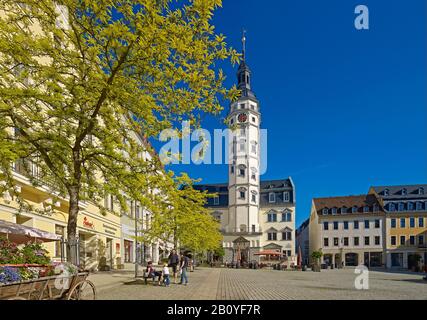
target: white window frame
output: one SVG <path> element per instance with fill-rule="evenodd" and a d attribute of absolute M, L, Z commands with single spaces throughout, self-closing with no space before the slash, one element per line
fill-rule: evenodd
<path fill-rule="evenodd" d="M 283 202 L 290 202 L 290 192 L 288 191 L 284 191 L 283 194 Z"/>
<path fill-rule="evenodd" d="M 274 192 L 270 192 L 269 195 L 269 203 L 275 203 L 276 201 L 276 196 Z"/>

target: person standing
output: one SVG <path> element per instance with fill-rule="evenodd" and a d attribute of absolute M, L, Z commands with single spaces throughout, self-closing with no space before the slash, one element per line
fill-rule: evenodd
<path fill-rule="evenodd" d="M 175 249 L 170 253 L 169 258 L 169 266 L 172 267 L 173 274 L 174 280 L 175 285 L 177 282 L 177 270 L 179 262 L 179 258 L 178 254 L 177 254 Z"/>
<path fill-rule="evenodd" d="M 181 280 L 180 284 L 188 285 L 188 279 L 187 270 L 189 263 L 189 258 L 186 256 L 182 254 L 181 255 L 180 269 L 181 271 Z M 185 284 L 184 282 L 185 280 Z"/>
<path fill-rule="evenodd" d="M 170 283 L 169 272 L 169 268 L 167 263 L 164 264 L 163 273 L 163 280 L 164 278 L 163 282 L 164 282 L 166 287 L 169 287 Z"/>

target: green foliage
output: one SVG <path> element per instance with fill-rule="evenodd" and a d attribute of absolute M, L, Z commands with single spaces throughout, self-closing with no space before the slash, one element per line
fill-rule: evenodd
<path fill-rule="evenodd" d="M 162 0 L 84 1 L 66 0 L 22 0 L 18 1 L 0 0 L 0 141 L 0 180 L 7 182 L 0 189 L 0 193 L 7 189 L 18 199 L 22 208 L 28 205 L 13 188 L 11 163 L 23 158 L 23 170 L 34 186 L 46 182 L 58 195 L 70 198 L 68 237 L 75 237 L 79 201 L 90 200 L 104 210 L 103 201 L 106 195 L 114 195 L 122 211 L 128 211 L 127 199 L 133 199 L 158 216 L 164 200 L 175 180 L 169 175 L 165 175 L 157 157 L 145 157 L 146 153 L 152 151 L 145 139 L 156 136 L 165 128 L 177 128 L 177 121 L 188 120 L 197 127 L 202 114 L 218 114 L 222 108 L 219 101 L 223 98 L 236 99 L 238 91 L 234 88 L 228 90 L 223 87 L 224 75 L 221 70 L 215 71 L 215 66 L 219 61 L 228 59 L 235 64 L 240 56 L 226 45 L 224 35 L 216 34 L 211 21 L 214 12 L 221 4 L 221 0 L 196 0 L 185 3 Z M 193 239 L 217 228 L 205 212 L 190 213 L 188 209 L 201 206 L 197 193 L 181 192 L 186 198 L 173 195 L 175 212 L 180 240 L 196 248 L 214 246 L 209 240 L 205 245 Z M 193 218 L 187 224 L 181 220 L 184 216 Z"/>
<path fill-rule="evenodd" d="M 219 247 L 222 240 L 222 236 L 220 232 L 218 223 L 204 206 L 208 195 L 192 188 L 194 181 L 185 174 L 182 175 L 173 179 L 169 186 L 167 199 L 162 204 L 162 212 L 156 214 L 148 230 L 144 231 L 144 237 L 140 240 L 149 242 L 157 238 L 167 241 L 172 239 L 175 247 L 183 247 L 195 253 L 211 250 L 215 250 Z"/>
<path fill-rule="evenodd" d="M 311 255 L 312 258 L 316 261 L 318 261 L 323 255 L 323 253 L 320 248 L 318 251 L 313 251 Z"/>
<path fill-rule="evenodd" d="M 48 251 L 44 249 L 40 242 L 30 242 L 26 244 L 25 244 L 23 248 L 21 249 L 21 253 L 25 264 L 36 264 L 45 265 L 49 264 L 51 260 L 50 259 L 48 255 Z"/>

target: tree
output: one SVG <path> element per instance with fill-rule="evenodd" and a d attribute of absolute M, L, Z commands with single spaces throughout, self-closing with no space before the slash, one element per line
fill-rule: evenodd
<path fill-rule="evenodd" d="M 176 127 L 177 121 L 188 120 L 195 126 L 202 113 L 217 113 L 221 110 L 220 97 L 235 99 L 237 92 L 235 88 L 228 90 L 223 87 L 224 76 L 221 70 L 216 71 L 215 63 L 229 58 L 234 63 L 238 61 L 238 55 L 226 45 L 224 36 L 216 34 L 210 22 L 215 9 L 221 5 L 221 0 L 194 0 L 184 4 L 167 0 L 81 1 L 70 0 L 20 1 L 0 0 L 0 140 L 0 180 L 6 181 L 0 191 L 8 190 L 19 199 L 19 194 L 13 188 L 13 178 L 10 164 L 21 158 L 32 184 L 36 185 L 49 180 L 52 189 L 58 196 L 67 196 L 69 200 L 69 213 L 67 233 L 69 242 L 75 242 L 79 202 L 90 199 L 104 211 L 102 199 L 111 194 L 123 210 L 127 210 L 127 198 L 136 200 L 155 213 L 165 193 L 151 191 L 167 189 L 169 176 L 165 176 L 157 158 L 146 159 L 147 143 L 137 143 L 142 132 L 144 139 L 158 135 L 163 129 Z M 36 174 L 29 168 L 34 165 L 38 168 Z M 69 260 L 74 263 L 75 257 L 69 255 Z M 21 200 L 22 207 L 28 204 Z"/>
<path fill-rule="evenodd" d="M 167 242 L 172 240 L 174 248 L 183 247 L 192 251 L 198 253 L 210 250 L 217 250 L 221 243 L 222 236 L 219 230 L 219 224 L 204 206 L 209 195 L 194 189 L 193 186 L 194 180 L 190 179 L 187 174 L 184 174 L 171 180 L 166 198 L 162 203 L 163 207 L 154 216 L 151 224 L 148 229 L 144 231 L 145 235 L 139 240 L 150 242 L 158 238 Z M 170 173 L 172 179 L 173 173 Z"/>

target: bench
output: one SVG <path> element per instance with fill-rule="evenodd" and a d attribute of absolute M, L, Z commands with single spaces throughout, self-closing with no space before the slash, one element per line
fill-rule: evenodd
<path fill-rule="evenodd" d="M 155 282 L 156 277 L 160 280 L 159 278 L 162 276 L 153 275 L 149 275 L 146 271 L 147 270 L 144 270 L 143 275 L 145 285 L 149 284 L 148 283 L 148 279 L 151 278 L 153 279 L 153 285 L 156 282 L 156 280 Z"/>

